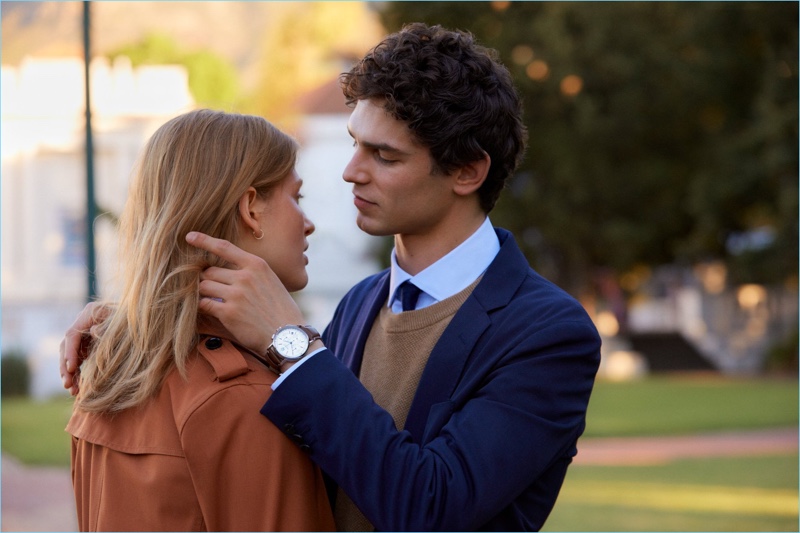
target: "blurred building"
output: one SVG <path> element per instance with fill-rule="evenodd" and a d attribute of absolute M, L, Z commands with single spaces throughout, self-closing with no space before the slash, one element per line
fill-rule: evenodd
<path fill-rule="evenodd" d="M 795 284 L 768 286 L 756 284 L 732 285 L 727 281 L 727 269 L 721 261 L 696 265 L 692 268 L 680 265 L 667 265 L 630 275 L 641 279 L 630 280 L 636 288 L 635 295 L 622 313 L 605 310 L 598 313 L 594 320 L 604 339 L 600 376 L 627 379 L 653 372 L 692 371 L 718 371 L 730 374 L 750 374 L 762 371 L 769 364 L 792 364 L 787 353 L 784 361 L 769 361 L 776 350 L 791 350 L 789 344 L 796 341 L 798 314 L 798 293 Z"/>
<path fill-rule="evenodd" d="M 2 245 L 0 277 L 2 281 L 2 354 L 17 352 L 27 355 L 33 372 L 32 394 L 40 398 L 62 391 L 58 369 L 58 347 L 64 332 L 86 302 L 86 186 L 83 62 L 79 59 L 26 58 L 17 68 L 2 66 L 0 152 L 2 159 Z M 378 268 L 371 254 L 375 242 L 357 229 L 350 187 L 340 179 L 352 149 L 346 126 L 349 113 L 339 92 L 339 107 L 328 101 L 336 96 L 328 90 L 308 101 L 307 110 L 311 114 L 301 123 L 299 135 L 303 144 L 297 168 L 305 183 L 303 206 L 317 226 L 308 249 L 310 284 L 297 298 L 311 322 L 324 327 L 341 295 L 355 282 Z M 124 56 L 111 64 L 99 57 L 90 64 L 95 167 L 95 195 L 99 210 L 119 215 L 125 202 L 130 171 L 144 142 L 165 120 L 194 108 L 185 68 L 178 66 L 141 66 L 134 69 Z M 98 286 L 102 295 L 107 297 L 116 259 L 113 216 L 99 216 L 95 221 Z"/>
<path fill-rule="evenodd" d="M 640 341 L 643 349 L 649 345 L 654 353 L 659 349 L 653 343 L 660 343 L 664 348 L 670 337 L 678 336 L 709 363 L 709 367 L 727 373 L 754 373 L 762 370 L 773 348 L 790 340 L 797 330 L 798 312 L 798 295 L 796 286 L 768 286 L 757 284 L 731 285 L 727 280 L 727 270 L 723 262 L 710 262 L 690 268 L 679 266 L 663 266 L 655 270 L 646 282 L 640 287 L 638 300 L 630 307 L 628 325 L 629 338 Z M 669 369 L 668 353 L 661 356 L 664 369 Z M 681 351 L 679 345 L 672 343 L 674 355 Z"/>

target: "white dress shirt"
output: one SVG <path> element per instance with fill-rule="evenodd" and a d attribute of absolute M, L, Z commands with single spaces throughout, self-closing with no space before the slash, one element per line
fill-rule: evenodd
<path fill-rule="evenodd" d="M 467 239 L 443 257 L 413 277 L 397 265 L 395 249 L 391 253 L 389 305 L 395 313 L 402 312 L 402 306 L 396 289 L 408 279 L 422 291 L 417 302 L 415 309 L 421 309 L 459 293 L 476 280 L 489 266 L 500 250 L 500 244 L 488 216 L 481 226 Z"/>

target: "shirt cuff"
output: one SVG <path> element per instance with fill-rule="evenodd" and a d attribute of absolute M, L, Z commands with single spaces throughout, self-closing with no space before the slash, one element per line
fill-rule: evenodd
<path fill-rule="evenodd" d="M 271 386 L 273 391 L 277 389 L 278 387 L 285 379 L 287 377 L 298 368 L 306 361 L 316 354 L 326 349 L 324 346 L 310 353 L 299 361 L 293 365 L 286 371 L 281 374 Z"/>

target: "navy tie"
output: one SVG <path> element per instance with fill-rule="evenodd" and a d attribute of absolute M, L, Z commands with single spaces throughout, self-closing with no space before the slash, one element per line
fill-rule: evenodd
<path fill-rule="evenodd" d="M 403 311 L 407 311 L 414 310 L 421 291 L 416 285 L 407 280 L 401 284 L 398 290 L 400 291 L 400 297 Z"/>

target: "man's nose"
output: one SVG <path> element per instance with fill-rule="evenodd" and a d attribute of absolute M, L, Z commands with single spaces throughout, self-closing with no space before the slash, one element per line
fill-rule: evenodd
<path fill-rule="evenodd" d="M 342 176 L 344 181 L 350 183 L 361 183 L 365 181 L 366 177 L 360 155 L 358 151 L 356 151 L 345 168 Z"/>

